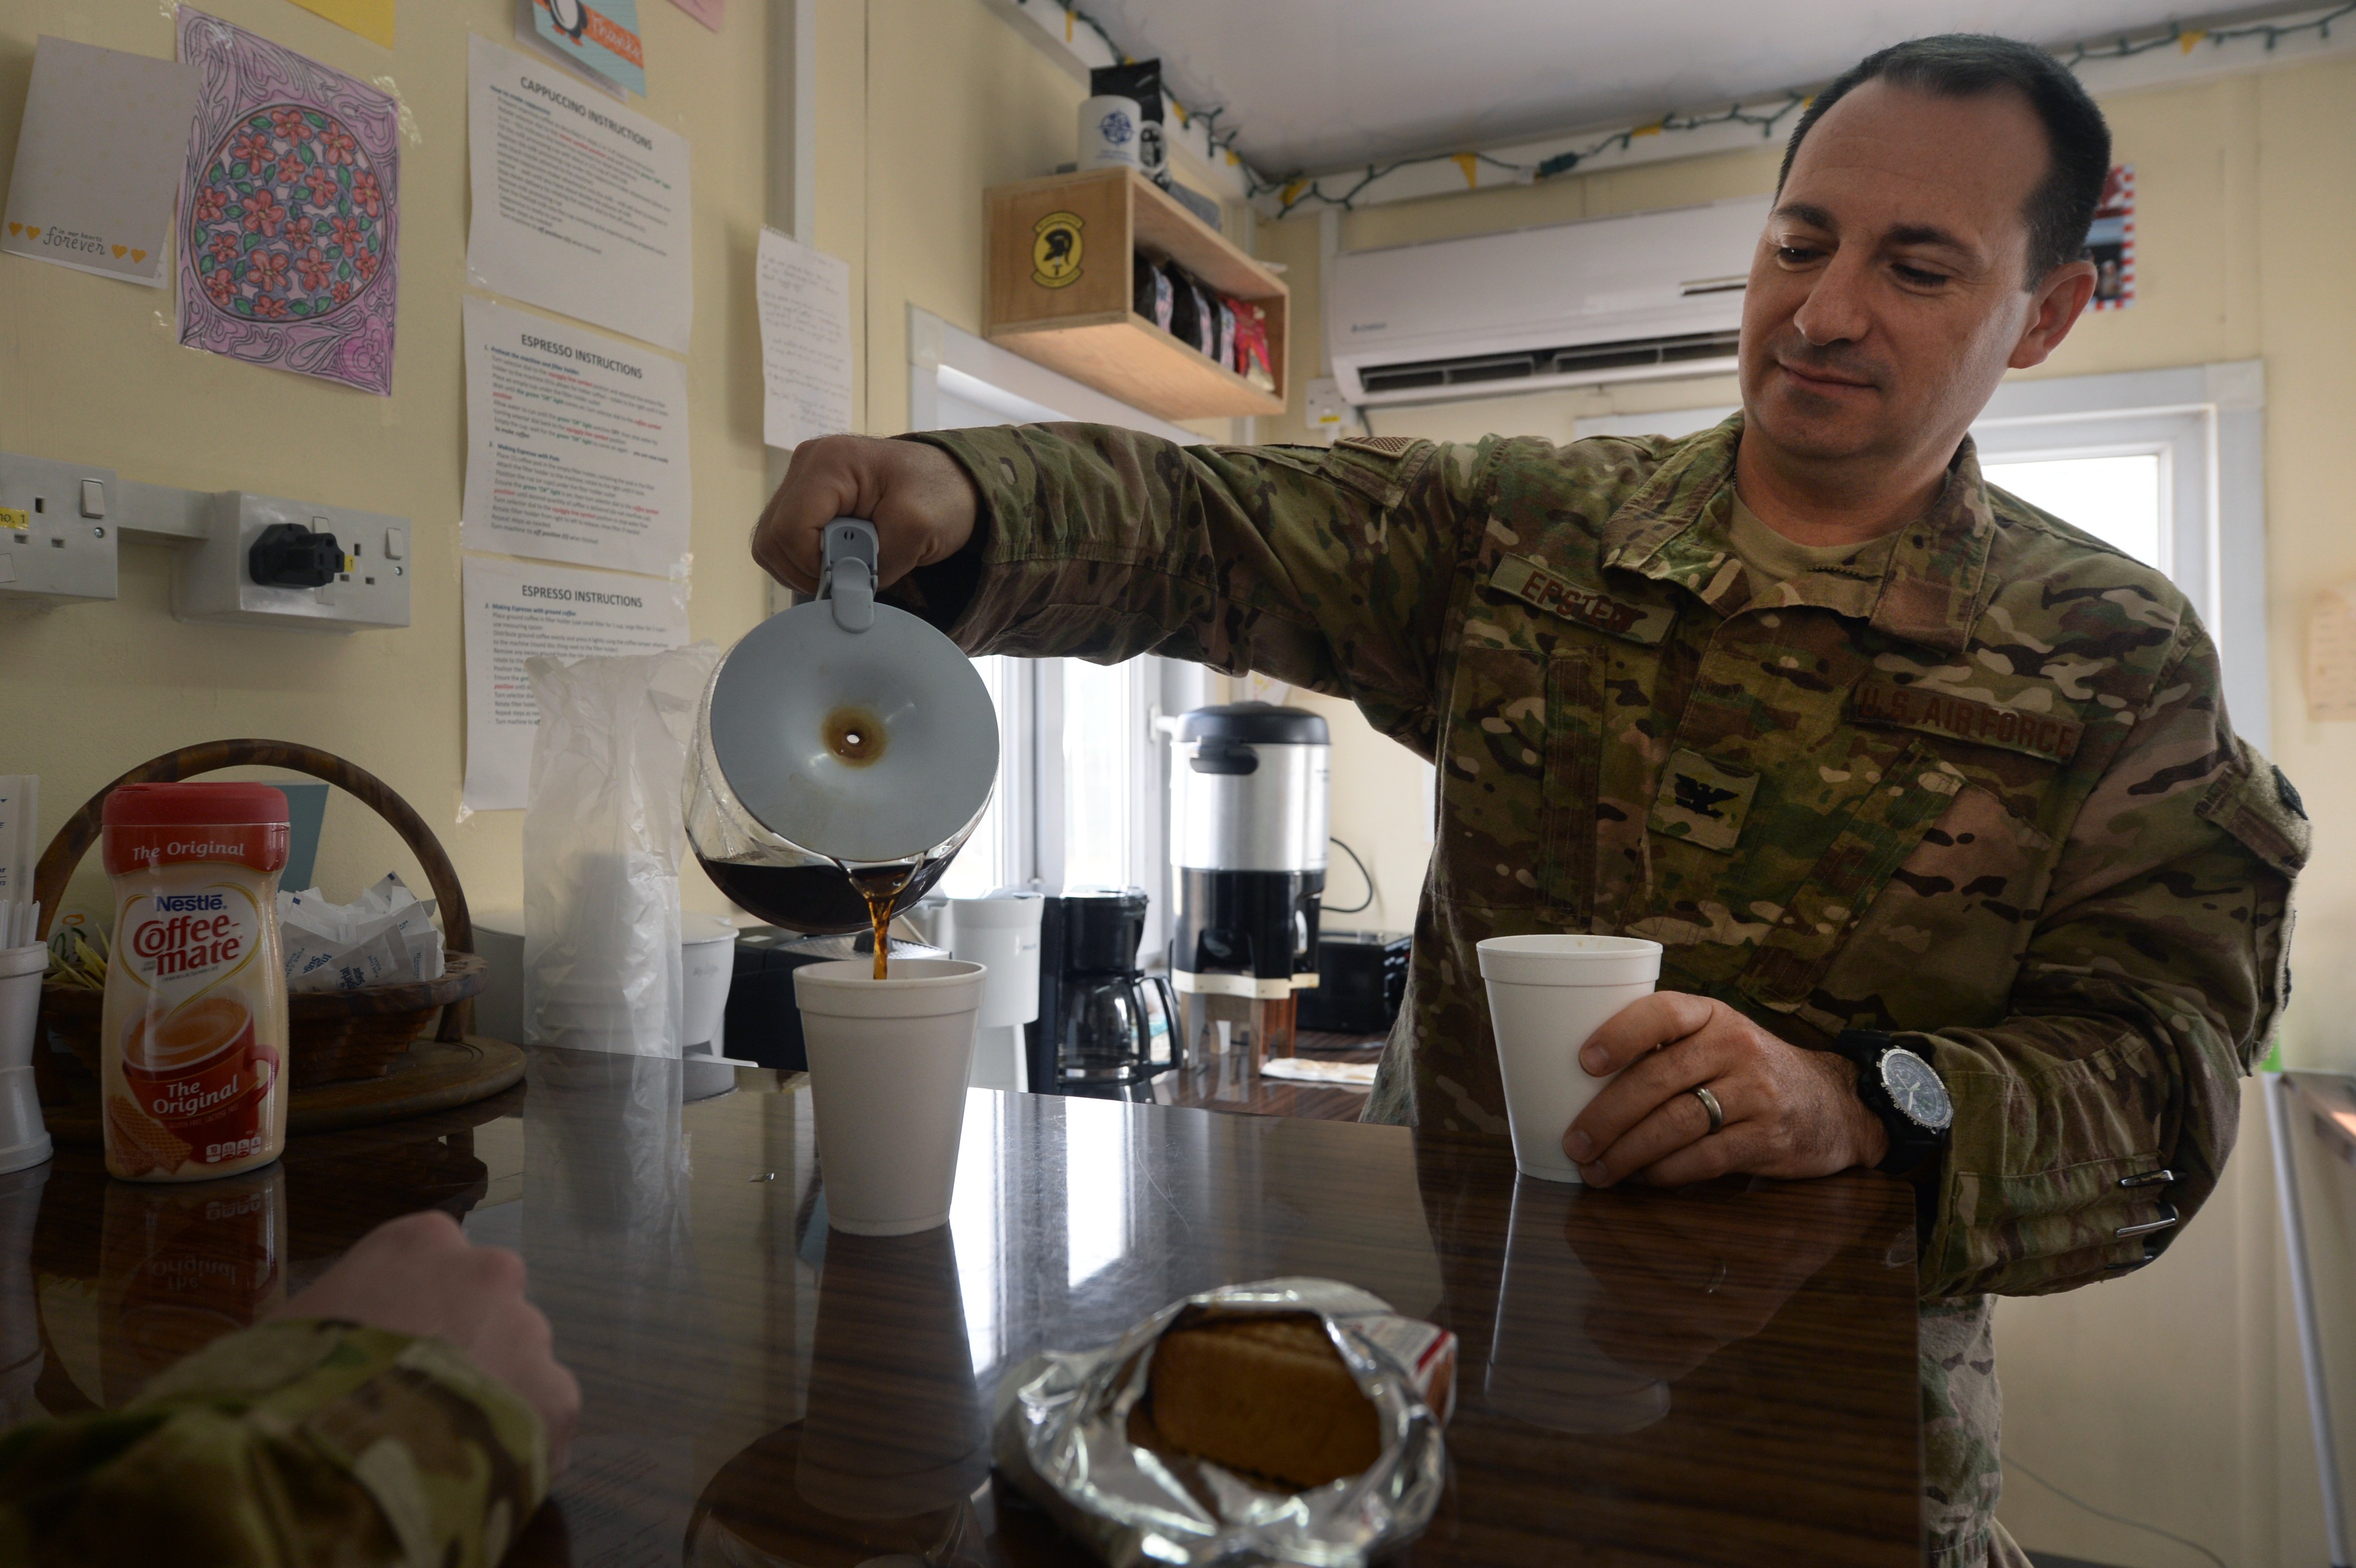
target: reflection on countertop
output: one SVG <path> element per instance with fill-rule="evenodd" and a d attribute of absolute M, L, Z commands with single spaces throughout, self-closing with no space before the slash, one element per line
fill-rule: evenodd
<path fill-rule="evenodd" d="M 587 1399 L 573 1467 L 512 1561 L 957 1564 L 1082 1559 L 1050 1524 L 988 1480 L 986 1418 L 1004 1374 L 1038 1350 L 1103 1343 L 1165 1301 L 1219 1284 L 1300 1273 L 1342 1278 L 1459 1333 L 1463 1371 L 1449 1494 L 1413 1560 L 1494 1563 L 1560 1560 L 1566 1541 L 1610 1545 L 1616 1561 L 1744 1562 L 1764 1529 L 1817 1563 L 1912 1563 L 1916 1533 L 1912 1202 L 1897 1185 L 1863 1174 L 1810 1184 L 1725 1184 L 1687 1192 L 1591 1191 L 1517 1179 L 1504 1139 L 981 1092 L 969 1095 L 950 1227 L 908 1239 L 830 1234 L 802 1081 L 746 1070 L 735 1093 L 682 1105 L 676 1061 L 537 1051 L 525 1084 L 489 1103 L 360 1132 L 292 1140 L 279 1166 L 210 1184 L 152 1188 L 109 1180 L 91 1150 L 0 1182 L 0 1394 L 19 1415 L 118 1403 L 169 1360 L 265 1312 L 385 1216 L 429 1205 L 460 1215 L 476 1239 L 518 1247 Z"/>

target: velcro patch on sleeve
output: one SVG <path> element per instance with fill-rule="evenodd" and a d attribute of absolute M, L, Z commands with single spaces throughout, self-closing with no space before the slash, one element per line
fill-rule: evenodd
<path fill-rule="evenodd" d="M 1606 593 L 1578 585 L 1518 555 L 1505 555 L 1492 571 L 1487 585 L 1493 590 L 1614 636 L 1649 645 L 1660 644 L 1672 624 L 1675 612 L 1667 606 L 1630 603 Z"/>
<path fill-rule="evenodd" d="M 1856 722 L 1893 726 L 2029 754 L 2058 763 L 2072 758 L 2083 738 L 2084 726 L 2074 719 L 2005 707 L 1941 690 L 1885 680 L 1870 680 L 1853 688 L 1848 716 Z"/>

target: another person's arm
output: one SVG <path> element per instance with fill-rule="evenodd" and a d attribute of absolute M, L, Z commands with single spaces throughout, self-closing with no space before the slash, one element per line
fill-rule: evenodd
<path fill-rule="evenodd" d="M 1253 669 L 1357 702 L 1378 727 L 1429 756 L 1436 735 L 1435 697 L 1460 585 L 1457 570 L 1483 518 L 1473 499 L 1490 450 L 1415 443 L 1404 450 L 1187 447 L 1109 426 L 1043 425 L 936 432 L 893 441 L 841 436 L 800 446 L 755 537 L 755 559 L 779 579 L 807 592 L 815 585 L 818 532 L 836 514 L 873 517 L 878 528 L 884 584 L 911 580 L 921 610 L 972 653 L 1081 656 L 1109 664 L 1146 652 L 1200 662 L 1233 674 Z"/>
<path fill-rule="evenodd" d="M 576 1383 L 552 1356 L 548 1320 L 524 1299 L 522 1263 L 506 1250 L 472 1247 L 446 1215 L 428 1211 L 381 1225 L 268 1322 L 221 1339 L 168 1369 L 121 1409 L 26 1424 L 0 1437 L 0 1561 L 45 1564 L 239 1565 L 415 1563 L 485 1568 L 497 1563 L 562 1467 L 580 1400 Z"/>

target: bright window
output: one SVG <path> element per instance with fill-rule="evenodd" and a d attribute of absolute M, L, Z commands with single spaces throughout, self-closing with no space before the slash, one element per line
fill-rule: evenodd
<path fill-rule="evenodd" d="M 1983 479 L 2158 569 L 2167 571 L 2163 458 L 2160 453 L 2132 453 L 1987 462 L 1982 464 Z"/>
<path fill-rule="evenodd" d="M 1063 684 L 1062 743 L 1064 765 L 1063 880 L 1066 886 L 1125 887 L 1140 881 L 1145 868 L 1138 863 L 1142 771 L 1151 758 L 1137 671 L 1128 665 L 1106 667 L 1074 658 L 1052 661 Z"/>
<path fill-rule="evenodd" d="M 993 656 L 972 660 L 987 688 L 1000 720 L 1001 752 L 996 785 L 983 817 L 936 890 L 953 899 L 980 897 L 1027 877 L 1019 833 L 1020 801 L 1025 773 L 1023 762 L 1024 694 L 1019 688 L 1030 679 L 1026 662 Z"/>

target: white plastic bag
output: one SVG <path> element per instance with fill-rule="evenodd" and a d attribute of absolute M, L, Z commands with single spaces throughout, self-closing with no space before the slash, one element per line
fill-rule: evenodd
<path fill-rule="evenodd" d="M 523 843 L 525 906 L 524 1029 L 528 1040 L 572 1048 L 677 1058 L 683 1027 L 679 867 L 684 843 L 681 794 L 698 700 L 722 654 L 714 644 L 701 643 L 658 654 L 527 661 L 541 717 L 531 763 Z"/>

